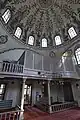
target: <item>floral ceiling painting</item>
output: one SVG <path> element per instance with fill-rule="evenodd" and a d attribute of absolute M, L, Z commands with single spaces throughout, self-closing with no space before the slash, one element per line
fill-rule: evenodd
<path fill-rule="evenodd" d="M 58 35 L 61 37 L 62 43 L 63 45 L 66 41 L 70 41 L 70 37 L 68 33 L 68 29 L 73 26 L 77 32 L 80 32 L 80 1 L 78 0 L 0 0 L 0 17 L 8 8 L 11 12 L 11 17 L 9 21 L 6 25 L 8 29 L 8 30 L 12 35 L 18 26 L 19 27 L 20 27 L 22 31 L 21 35 L 22 36 L 18 39 L 27 45 L 29 37 L 30 36 L 34 36 L 35 40 L 34 41 L 34 46 L 39 47 L 41 47 L 41 40 L 44 38 L 48 39 L 47 40 L 47 47 L 48 47 L 52 48 L 56 46 L 55 43 L 54 38 L 57 34 Z"/>

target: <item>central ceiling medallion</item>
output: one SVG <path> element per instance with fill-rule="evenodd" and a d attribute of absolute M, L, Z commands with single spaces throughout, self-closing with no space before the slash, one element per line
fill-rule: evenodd
<path fill-rule="evenodd" d="M 42 9 L 49 9 L 47 8 L 51 7 L 52 3 L 52 0 L 37 0 L 39 5 Z"/>

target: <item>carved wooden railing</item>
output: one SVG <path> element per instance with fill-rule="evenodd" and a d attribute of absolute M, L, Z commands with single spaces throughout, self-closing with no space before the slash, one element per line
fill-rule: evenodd
<path fill-rule="evenodd" d="M 1 72 L 5 72 L 14 73 L 23 73 L 23 65 L 11 63 L 2 62 L 1 65 Z"/>
<path fill-rule="evenodd" d="M 65 110 L 71 108 L 77 107 L 78 105 L 78 103 L 76 102 L 64 102 L 66 103 L 56 104 L 50 106 L 51 108 L 51 113 L 60 111 Z"/>
<path fill-rule="evenodd" d="M 7 74 L 21 75 L 25 77 L 28 76 L 26 77 L 31 77 L 38 78 L 38 77 L 42 79 L 44 79 L 42 78 L 49 80 L 47 79 L 60 78 L 68 77 L 71 78 L 69 77 L 74 78 L 78 78 L 77 74 L 75 73 L 77 72 L 71 71 L 58 71 L 57 73 L 57 71 L 54 73 L 50 71 L 37 70 L 37 69 L 24 68 L 24 66 L 19 64 L 4 62 L 0 62 L 0 72 Z"/>
<path fill-rule="evenodd" d="M 46 97 L 42 97 L 44 98 L 40 98 L 40 100 L 36 102 L 36 106 L 40 109 L 46 112 L 51 113 L 52 113 L 64 110 L 76 107 L 78 107 L 78 103 L 76 101 L 70 102 L 62 102 L 64 103 L 58 102 L 54 103 L 50 105 L 49 106 L 48 98 Z"/>
<path fill-rule="evenodd" d="M 20 120 L 20 113 L 23 111 L 20 110 L 16 110 L 18 111 L 13 111 L 0 113 L 0 120 Z"/>

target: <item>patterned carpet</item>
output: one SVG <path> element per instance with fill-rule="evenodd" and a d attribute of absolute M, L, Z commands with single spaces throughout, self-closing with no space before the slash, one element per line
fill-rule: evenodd
<path fill-rule="evenodd" d="M 43 112 L 36 108 L 32 107 L 26 107 L 24 114 L 24 118 L 26 118 L 23 120 L 80 120 L 80 108 L 77 108 L 68 110 L 61 112 L 55 113 L 50 115 L 50 114 Z"/>

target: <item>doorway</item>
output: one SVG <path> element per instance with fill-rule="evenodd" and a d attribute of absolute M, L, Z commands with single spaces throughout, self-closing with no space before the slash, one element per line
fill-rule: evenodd
<path fill-rule="evenodd" d="M 63 86 L 64 96 L 64 100 L 68 102 L 70 102 L 74 101 L 72 90 L 71 83 L 69 82 L 65 82 Z"/>
<path fill-rule="evenodd" d="M 32 103 L 32 85 L 28 84 L 29 85 L 25 85 L 24 92 L 24 105 L 31 105 Z"/>

